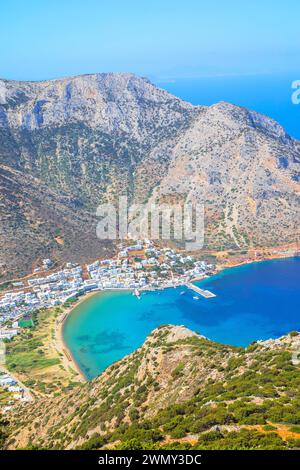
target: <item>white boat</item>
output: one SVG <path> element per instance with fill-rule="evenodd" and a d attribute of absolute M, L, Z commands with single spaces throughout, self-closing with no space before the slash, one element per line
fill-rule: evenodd
<path fill-rule="evenodd" d="M 140 298 L 140 294 L 138 289 L 135 289 L 133 293 L 133 295 L 135 295 L 139 300 Z"/>
<path fill-rule="evenodd" d="M 195 300 L 199 300 L 199 297 L 197 296 L 193 296 L 194 301 Z"/>

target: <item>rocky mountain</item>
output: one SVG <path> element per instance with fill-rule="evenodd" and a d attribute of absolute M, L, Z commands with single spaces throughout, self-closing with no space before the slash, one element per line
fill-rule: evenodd
<path fill-rule="evenodd" d="M 112 365 L 94 380 L 52 397 L 40 398 L 33 403 L 22 406 L 10 416 L 9 435 L 5 445 L 9 448 L 79 448 L 83 449 L 116 448 L 126 449 L 139 448 L 223 448 L 227 449 L 260 448 L 280 449 L 300 447 L 300 430 L 299 393 L 300 385 L 299 362 L 292 360 L 299 348 L 299 333 L 294 332 L 275 340 L 254 343 L 246 349 L 227 346 L 212 342 L 182 326 L 165 325 L 155 329 L 139 349 Z"/>
<path fill-rule="evenodd" d="M 191 105 L 152 85 L 148 80 L 126 73 L 109 73 L 81 76 L 41 82 L 23 82 L 0 80 L 0 215 L 1 221 L 0 268 L 3 279 L 30 272 L 33 264 L 39 257 L 50 256 L 58 260 L 72 260 L 83 261 L 95 258 L 114 247 L 96 239 L 96 208 L 99 203 L 117 200 L 120 195 L 127 195 L 130 202 L 181 202 L 191 200 L 204 202 L 206 219 L 205 244 L 208 249 L 246 247 L 250 245 L 271 245 L 296 241 L 299 235 L 300 143 L 287 135 L 281 126 L 272 120 L 255 112 L 226 103 L 221 103 L 208 107 Z"/>

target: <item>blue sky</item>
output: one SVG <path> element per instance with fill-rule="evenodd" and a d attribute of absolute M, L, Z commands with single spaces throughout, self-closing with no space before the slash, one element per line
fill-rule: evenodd
<path fill-rule="evenodd" d="M 53 0 L 49 1 L 35 0 L 1 0 L 0 13 L 0 77 L 14 79 L 44 79 L 76 74 L 109 71 L 131 71 L 157 80 L 182 77 L 217 76 L 296 73 L 300 68 L 300 37 L 299 33 L 300 1 L 288 0 L 284 2 L 266 0 L 253 0 L 246 2 L 234 0 L 221 1 L 181 0 Z"/>

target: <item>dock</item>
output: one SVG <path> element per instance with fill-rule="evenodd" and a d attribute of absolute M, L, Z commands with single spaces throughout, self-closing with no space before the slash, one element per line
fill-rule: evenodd
<path fill-rule="evenodd" d="M 206 298 L 212 298 L 217 296 L 213 293 L 207 290 L 202 289 L 195 285 L 191 283 L 187 283 L 186 286 L 188 288 L 192 290 L 202 296 Z"/>

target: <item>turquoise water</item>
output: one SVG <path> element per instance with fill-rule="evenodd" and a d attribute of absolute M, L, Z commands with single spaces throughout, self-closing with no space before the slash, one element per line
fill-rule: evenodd
<path fill-rule="evenodd" d="M 228 76 L 176 79 L 169 82 L 157 82 L 158 86 L 165 89 L 175 95 L 196 105 L 211 105 L 220 101 L 227 101 L 237 105 L 246 107 L 267 115 L 278 121 L 286 130 L 286 132 L 295 138 L 300 139 L 300 105 L 293 104 L 291 97 L 293 90 L 291 85 L 293 81 L 300 77 L 299 73 L 288 73 L 284 75 L 278 75 Z"/>
<path fill-rule="evenodd" d="M 216 341 L 227 344 L 244 346 L 255 340 L 278 337 L 292 330 L 300 329 L 300 258 L 281 260 L 274 260 L 228 269 L 197 284 L 210 290 L 216 294 L 217 298 L 194 300 L 194 292 L 181 288 L 143 293 L 139 301 L 131 292 L 110 292 L 100 293 L 88 299 L 77 307 L 67 319 L 64 328 L 64 339 L 82 371 L 90 379 L 96 376 L 108 366 L 140 346 L 151 331 L 159 325 L 168 323 L 186 326 Z"/>

